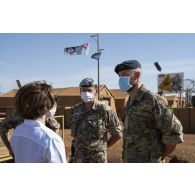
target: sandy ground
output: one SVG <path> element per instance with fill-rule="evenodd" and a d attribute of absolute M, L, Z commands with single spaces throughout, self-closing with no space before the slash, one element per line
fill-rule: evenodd
<path fill-rule="evenodd" d="M 185 134 L 184 137 L 184 143 L 178 145 L 176 149 L 170 157 L 165 160 L 168 162 L 174 162 L 174 163 L 178 162 L 182 162 L 195 163 L 195 134 Z M 108 150 L 108 162 L 111 163 L 120 163 L 122 162 L 121 158 L 122 152 L 122 140 L 120 140 L 113 146 Z M 70 156 L 70 154 L 71 138 L 69 129 L 65 129 L 65 142 L 67 158 L 68 160 Z M 4 148 L 1 148 L 0 151 L 0 157 L 8 155 L 8 151 Z M 3 145 L 0 139 L 0 147 L 4 146 Z"/>
<path fill-rule="evenodd" d="M 176 149 L 171 156 L 170 161 L 171 162 L 186 162 L 195 163 L 195 134 L 185 134 L 184 137 L 184 143 L 178 145 Z"/>
<path fill-rule="evenodd" d="M 178 145 L 176 149 L 171 156 L 166 159 L 166 162 L 175 162 L 173 163 L 180 162 L 188 162 L 195 163 L 195 134 L 185 134 L 184 137 L 184 143 Z M 121 163 L 122 161 L 121 156 L 122 158 L 122 140 L 119 140 L 117 143 L 108 150 L 108 162 L 111 163 Z M 65 132 L 65 141 L 67 157 L 68 159 L 70 155 L 70 145 L 71 141 L 70 134 L 70 130 L 67 129 Z"/>

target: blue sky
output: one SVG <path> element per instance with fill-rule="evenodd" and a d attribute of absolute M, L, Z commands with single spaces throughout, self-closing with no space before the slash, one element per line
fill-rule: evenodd
<path fill-rule="evenodd" d="M 89 57 L 96 52 L 96 43 L 90 37 L 91 34 L 84 33 L 70 34 L 63 33 L 49 34 L 13 34 L 15 33 L 6 34 L 0 33 L 0 91 L 3 93 L 17 87 L 15 80 L 18 79 L 24 84 L 36 80 L 45 80 L 54 87 L 64 87 L 77 86 L 82 79 L 86 77 L 92 77 L 97 83 L 97 62 Z M 100 62 L 100 80 L 101 84 L 106 84 L 108 88 L 118 88 L 118 77 L 114 72 L 114 67 L 119 63 L 125 60 L 131 59 L 135 59 L 139 60 L 143 68 L 143 76 L 142 80 L 146 87 L 155 92 L 157 91 L 157 71 L 154 67 L 153 63 L 157 60 L 162 67 L 163 73 L 184 72 L 184 77 L 186 78 L 195 79 L 195 34 L 136 34 L 129 33 L 121 34 L 100 33 L 100 48 L 104 49 Z M 64 55 L 64 48 L 66 47 L 79 45 L 87 42 L 91 42 L 90 52 L 88 56 L 75 55 L 73 56 Z"/>

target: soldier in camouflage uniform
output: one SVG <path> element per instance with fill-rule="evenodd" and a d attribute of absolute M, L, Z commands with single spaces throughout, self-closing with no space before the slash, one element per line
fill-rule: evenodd
<path fill-rule="evenodd" d="M 112 111 L 111 107 L 107 105 L 95 100 L 95 95 L 98 89 L 94 85 L 94 81 L 90 78 L 86 78 L 81 81 L 80 85 L 81 97 L 83 101 L 75 106 L 72 111 L 71 124 L 71 134 L 73 138 L 72 145 L 72 151 L 71 158 L 70 162 L 81 163 L 107 163 L 107 148 L 111 146 L 117 142 L 122 136 L 121 127 L 117 115 Z M 108 139 L 108 131 L 111 135 L 110 139 Z"/>
<path fill-rule="evenodd" d="M 124 123 L 124 127 L 123 158 L 124 162 L 134 163 L 151 162 L 165 162 L 165 157 L 172 153 L 175 148 L 177 144 L 179 144 L 183 142 L 182 126 L 180 122 L 173 113 L 173 111 L 168 107 L 167 103 L 163 98 L 158 95 L 151 92 L 144 87 L 141 83 L 140 77 L 141 75 L 141 67 L 140 63 L 136 60 L 130 60 L 122 62 L 115 67 L 115 71 L 119 76 L 119 84 L 121 91 L 129 93 L 129 99 L 125 106 Z"/>
<path fill-rule="evenodd" d="M 7 137 L 7 134 L 10 129 L 14 129 L 24 121 L 22 117 L 20 117 L 14 110 L 14 112 L 10 114 L 4 119 L 0 125 L 0 134 L 1 138 L 8 150 L 11 156 L 13 156 L 14 155 L 10 145 L 10 143 Z"/>
<path fill-rule="evenodd" d="M 13 152 L 11 148 L 10 143 L 7 137 L 7 134 L 10 129 L 14 129 L 19 125 L 24 122 L 24 119 L 17 114 L 16 111 L 14 111 L 5 118 L 0 125 L 0 135 L 11 156 L 14 156 Z M 46 126 L 51 129 L 57 133 L 59 132 L 60 125 L 54 117 L 52 116 L 51 116 L 50 110 L 47 114 Z M 53 110 L 51 109 L 52 110 L 51 112 L 53 112 Z"/>

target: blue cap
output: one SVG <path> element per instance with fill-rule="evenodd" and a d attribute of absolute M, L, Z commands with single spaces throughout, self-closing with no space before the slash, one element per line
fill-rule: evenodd
<path fill-rule="evenodd" d="M 129 70 L 134 69 L 141 68 L 141 64 L 136 60 L 128 60 L 126 61 L 125 61 L 119 64 L 115 67 L 115 71 L 118 75 L 120 71 Z"/>

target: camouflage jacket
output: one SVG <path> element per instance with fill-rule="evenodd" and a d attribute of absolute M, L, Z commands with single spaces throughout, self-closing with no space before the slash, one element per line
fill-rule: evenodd
<path fill-rule="evenodd" d="M 6 134 L 9 130 L 13 128 L 14 129 L 19 125 L 24 122 L 24 119 L 17 114 L 16 111 L 15 111 L 10 114 L 3 120 L 1 124 L 0 124 L 4 132 L 5 130 Z M 48 118 L 46 122 L 46 126 L 54 131 L 57 131 L 60 127 L 60 125 L 54 117 L 49 117 L 51 118 Z"/>
<path fill-rule="evenodd" d="M 108 135 L 108 131 L 111 135 L 120 134 L 121 134 L 121 128 L 118 117 L 117 116 L 108 105 L 102 103 L 98 101 L 95 101 L 93 106 L 92 108 L 87 110 L 84 105 L 83 102 L 78 104 L 74 107 L 72 111 L 71 124 L 71 134 L 74 138 L 74 144 L 75 150 L 79 150 L 86 149 L 93 151 L 102 151 L 107 149 Z"/>
<path fill-rule="evenodd" d="M 10 130 L 8 129 L 14 129 L 19 125 L 24 122 L 24 119 L 17 114 L 15 110 L 14 112 L 13 112 L 7 116 L 6 117 L 2 122 L 1 125 L 2 128 L 3 126 L 3 130 L 7 132 L 6 133 Z"/>
<path fill-rule="evenodd" d="M 129 98 L 125 108 L 124 129 L 123 155 L 123 159 L 127 162 L 160 162 L 162 155 L 164 151 L 164 144 L 178 144 L 183 142 L 183 135 L 182 130 L 183 130 L 182 126 L 180 122 L 173 113 L 173 112 L 168 106 L 164 99 L 157 95 L 151 92 L 142 86 L 134 99 Z"/>

